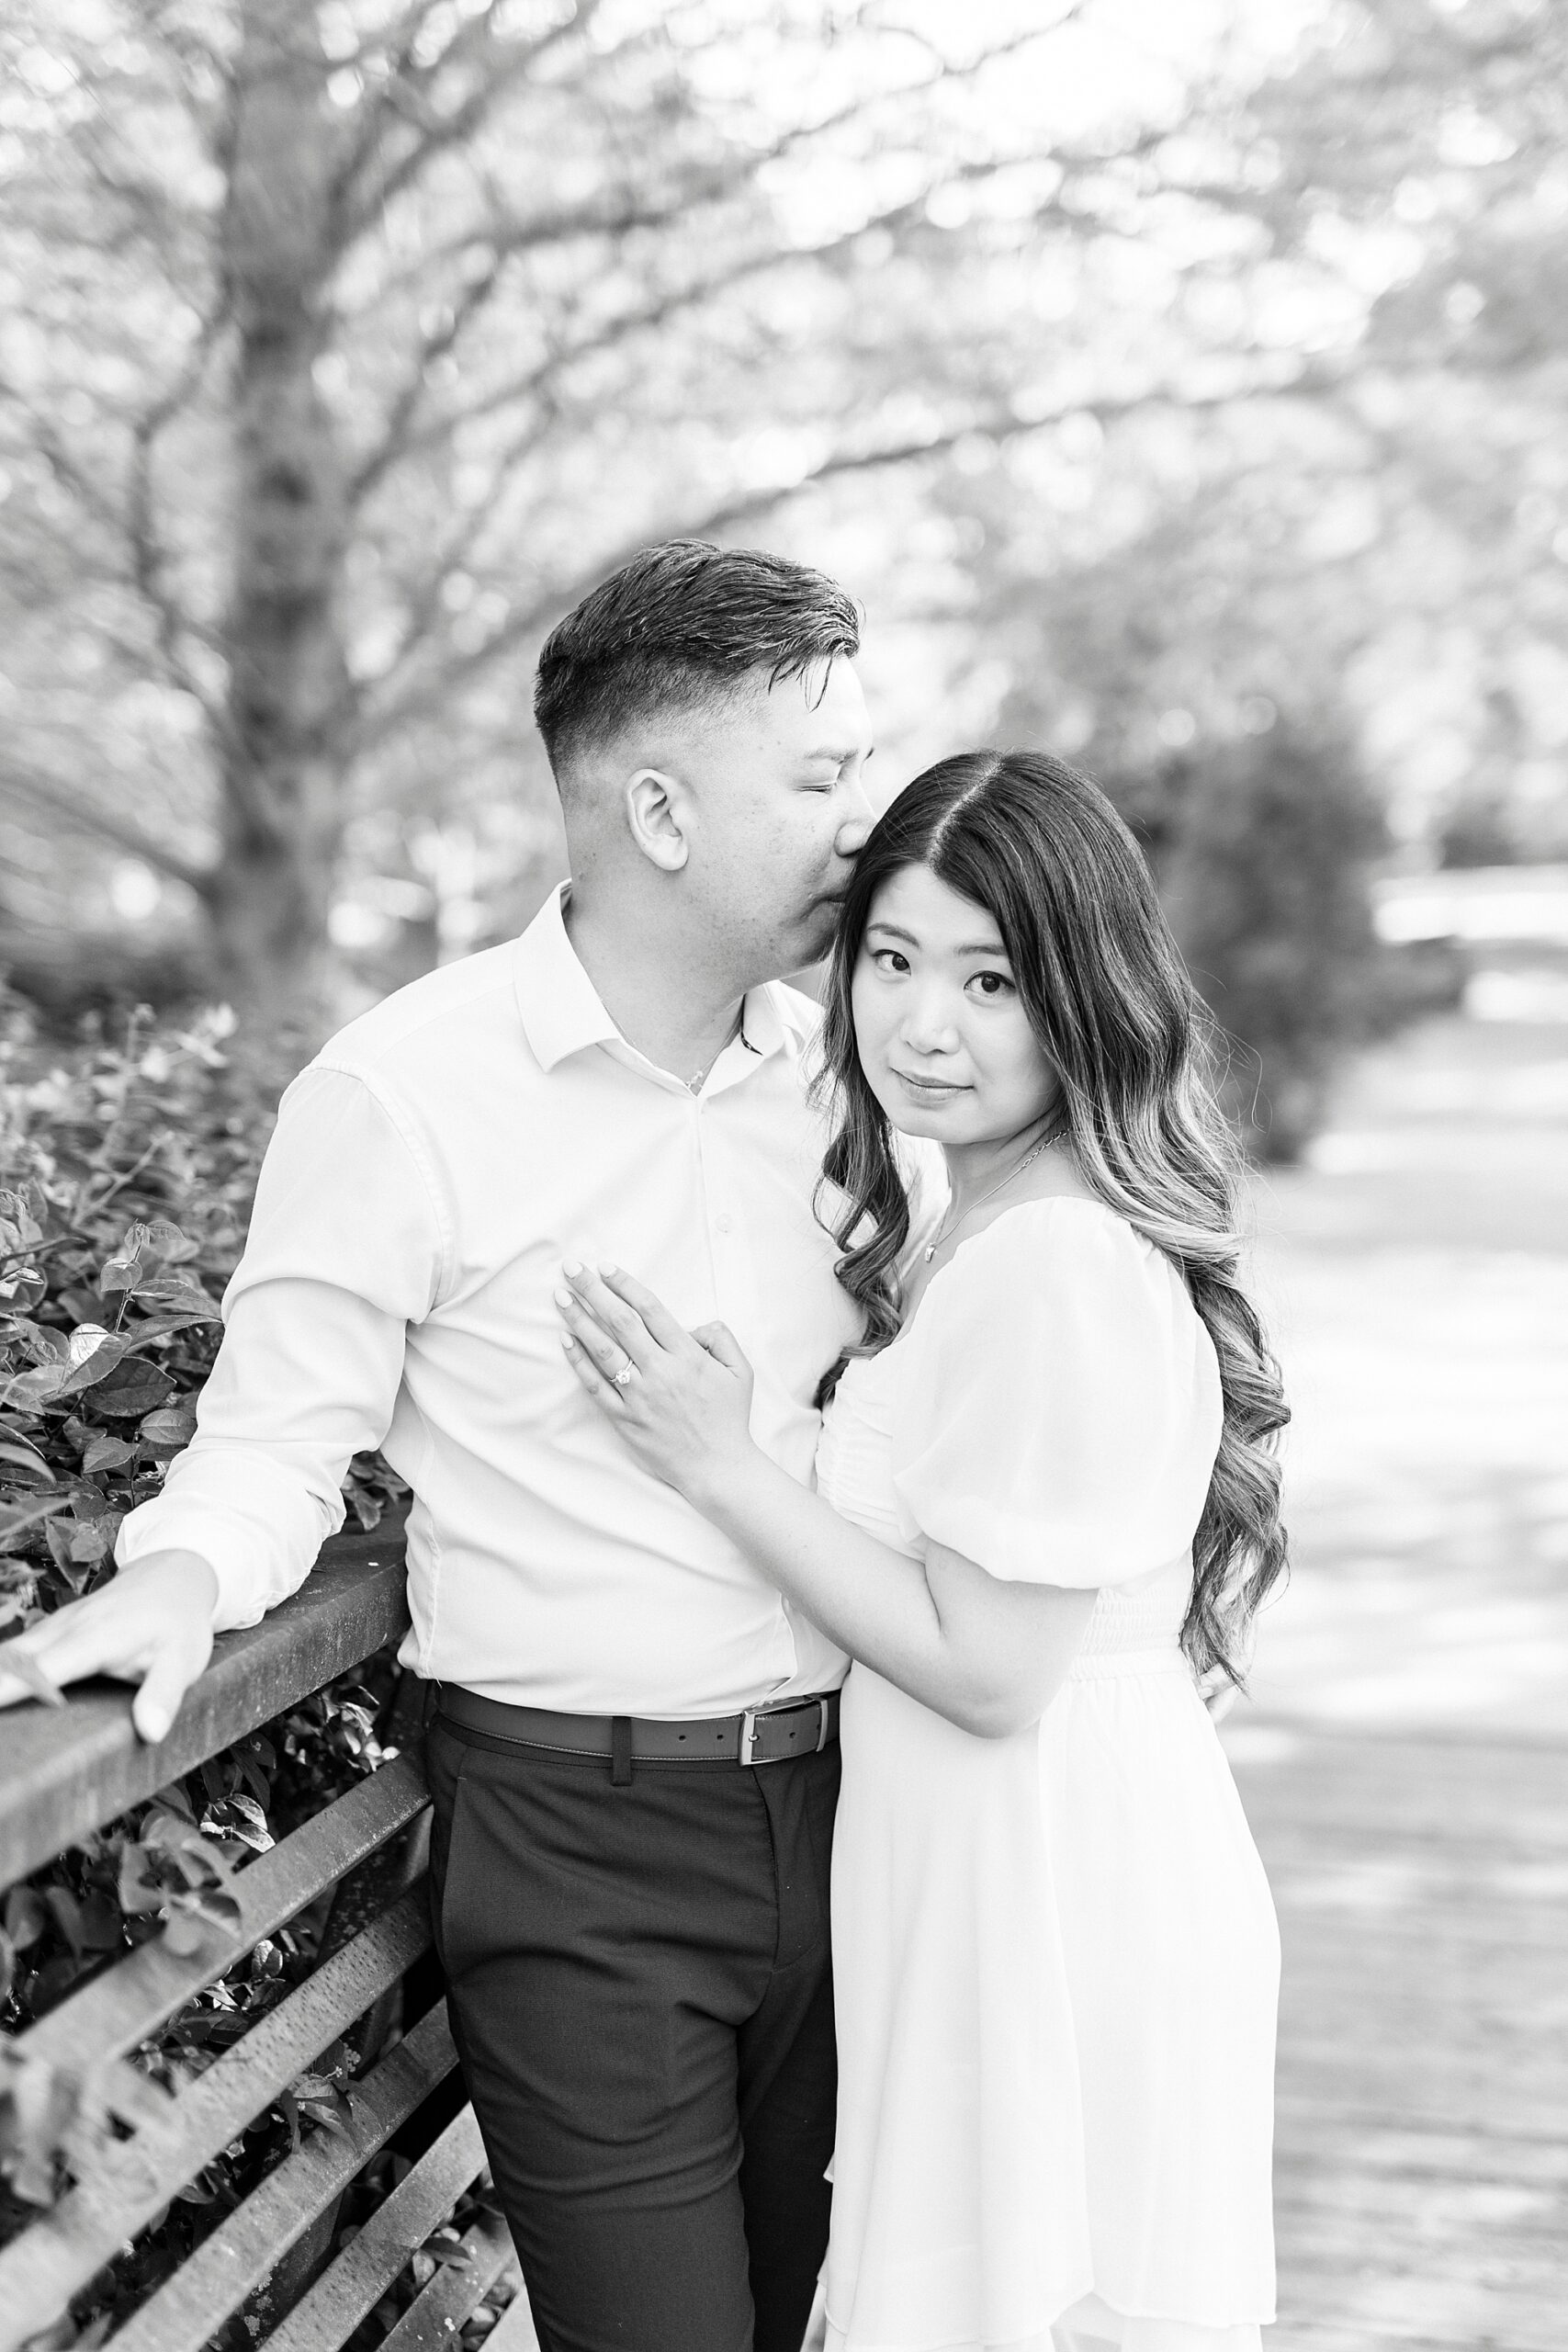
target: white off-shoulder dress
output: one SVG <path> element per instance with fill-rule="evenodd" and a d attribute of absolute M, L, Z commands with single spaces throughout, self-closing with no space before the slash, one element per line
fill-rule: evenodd
<path fill-rule="evenodd" d="M 841 2082 L 827 2283 L 828 2352 L 1070 2352 L 1105 2341 L 1130 2352 L 1257 2352 L 1274 2303 L 1269 2156 L 1279 1942 L 1269 1892 L 1227 1765 L 1178 1640 L 1222 1417 L 1213 1347 L 1172 1264 L 1104 1206 L 1070 1196 L 1021 1204 L 958 1248 L 889 1349 L 846 1370 L 821 1435 L 818 1485 L 838 1512 L 911 1555 L 935 1541 L 1002 1578 L 1100 1589 L 1079 1656 L 1040 1724 L 1002 1740 L 967 1736 L 857 1663 L 842 1702 L 843 1783 L 833 1859 L 833 1931 Z"/>

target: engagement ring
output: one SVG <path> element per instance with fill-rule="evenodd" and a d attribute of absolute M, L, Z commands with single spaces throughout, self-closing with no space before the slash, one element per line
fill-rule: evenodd
<path fill-rule="evenodd" d="M 629 1359 L 611 1376 L 615 1385 L 623 1389 L 628 1385 L 635 1371 L 635 1364 Z"/>

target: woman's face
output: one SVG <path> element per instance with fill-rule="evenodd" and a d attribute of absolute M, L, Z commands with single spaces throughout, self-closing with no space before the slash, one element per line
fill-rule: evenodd
<path fill-rule="evenodd" d="M 859 1057 L 868 1083 L 893 1125 L 902 1131 L 959 1147 L 1008 1139 L 1040 1121 L 1059 1097 L 1058 1079 L 1029 1023 L 995 920 L 987 910 L 958 894 L 923 865 L 910 865 L 889 876 L 874 897 L 852 981 L 852 1005 Z"/>

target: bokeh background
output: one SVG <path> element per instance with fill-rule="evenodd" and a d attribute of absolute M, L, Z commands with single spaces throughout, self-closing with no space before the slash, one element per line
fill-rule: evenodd
<path fill-rule="evenodd" d="M 1146 843 L 1193 970 L 1230 1042 L 1230 1102 L 1257 1160 L 1258 1272 L 1298 1409 L 1290 1463 L 1296 1577 L 1264 1623 L 1252 1696 L 1225 1726 L 1285 1914 L 1280 2352 L 1412 2346 L 1561 2352 L 1568 2298 L 1568 2078 L 1558 1947 L 1568 1916 L 1568 17 L 1550 0 L 7 0 L 0 15 L 0 931 L 15 1099 L 37 1143 L 51 1097 L 146 1057 L 71 1063 L 79 1024 L 149 1003 L 203 1055 L 284 1076 L 324 1030 L 396 984 L 520 929 L 563 865 L 557 814 L 528 713 L 534 652 L 558 615 L 636 546 L 675 533 L 770 545 L 836 572 L 861 598 L 886 793 L 937 754 L 984 740 L 1047 743 L 1100 775 Z"/>

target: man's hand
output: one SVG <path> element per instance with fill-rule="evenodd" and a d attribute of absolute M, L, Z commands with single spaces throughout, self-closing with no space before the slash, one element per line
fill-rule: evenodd
<path fill-rule="evenodd" d="M 164 1739 L 189 1685 L 203 1672 L 210 1656 L 219 1585 L 207 1560 L 186 1550 L 155 1552 L 120 1570 L 112 1581 L 91 1595 L 62 1608 L 0 1649 L 0 1709 L 38 1694 L 37 1681 L 7 1670 L 8 1660 L 19 1652 L 31 1660 L 47 1682 L 58 1687 L 96 1673 L 140 1684 L 131 1716 L 141 1738 L 152 1745 Z"/>

